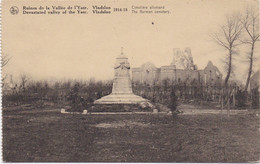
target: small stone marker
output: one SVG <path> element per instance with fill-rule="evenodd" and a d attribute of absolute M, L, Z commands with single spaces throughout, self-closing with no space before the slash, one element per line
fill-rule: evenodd
<path fill-rule="evenodd" d="M 83 113 L 81 114 L 87 114 L 89 112 L 87 110 L 83 110 Z"/>
<path fill-rule="evenodd" d="M 61 113 L 65 113 L 66 112 L 65 109 L 61 109 Z"/>
<path fill-rule="evenodd" d="M 143 103 L 140 103 L 141 108 L 143 108 L 147 107 L 147 104 L 145 102 L 141 102 Z"/>
<path fill-rule="evenodd" d="M 63 108 L 61 109 L 61 113 L 65 114 L 66 113 L 70 113 L 65 111 L 67 110 Z"/>
<path fill-rule="evenodd" d="M 153 109 L 153 113 L 158 113 L 158 109 Z"/>

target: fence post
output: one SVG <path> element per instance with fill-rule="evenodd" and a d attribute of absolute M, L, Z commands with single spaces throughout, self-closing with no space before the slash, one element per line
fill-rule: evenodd
<path fill-rule="evenodd" d="M 236 88 L 237 87 L 233 88 L 233 107 L 235 108 L 236 101 L 235 98 L 236 92 Z"/>
<path fill-rule="evenodd" d="M 227 108 L 228 118 L 229 116 L 230 112 L 229 114 L 230 110 L 230 86 L 228 84 L 228 91 L 227 96 L 227 100 L 228 110 Z"/>
<path fill-rule="evenodd" d="M 222 88 L 221 91 L 221 116 L 223 112 L 224 100 L 224 88 Z"/>

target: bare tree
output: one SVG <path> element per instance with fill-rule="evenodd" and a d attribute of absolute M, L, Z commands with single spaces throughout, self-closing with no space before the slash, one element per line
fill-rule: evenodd
<path fill-rule="evenodd" d="M 20 88 L 24 91 L 22 92 L 25 92 L 25 88 L 27 83 L 29 80 L 30 78 L 26 75 L 24 74 L 20 76 L 21 80 L 20 84 Z"/>
<path fill-rule="evenodd" d="M 249 53 L 248 54 L 248 59 L 249 63 L 248 74 L 245 87 L 245 91 L 247 91 L 249 84 L 252 72 L 254 61 L 254 52 L 257 40 L 258 42 L 259 40 L 259 35 L 260 37 L 259 30 L 259 13 L 256 9 L 252 8 L 247 8 L 246 11 L 245 15 L 241 18 L 241 22 L 243 26 L 244 29 L 248 35 L 247 34 L 247 38 L 244 38 L 241 42 L 245 44 L 249 44 L 251 48 Z"/>
<path fill-rule="evenodd" d="M 212 34 L 211 37 L 218 45 L 222 47 L 226 50 L 228 51 L 228 53 L 226 57 L 227 58 L 226 62 L 227 70 L 227 75 L 226 75 L 224 84 L 226 88 L 228 81 L 233 70 L 232 64 L 233 60 L 233 54 L 234 56 L 237 52 L 236 51 L 237 46 L 241 44 L 240 40 L 239 40 L 243 27 L 240 21 L 240 15 L 238 14 L 234 14 L 232 15 L 228 15 L 226 18 L 226 23 L 222 26 L 220 28 L 219 32 L 215 33 Z"/>
<path fill-rule="evenodd" d="M 1 59 L 1 64 L 2 68 L 7 65 L 11 58 L 12 57 L 10 57 L 7 55 L 3 55 Z M 2 77 L 2 81 L 4 81 L 6 79 L 7 75 L 7 74 Z"/>
<path fill-rule="evenodd" d="M 2 68 L 7 65 L 11 58 L 11 57 L 8 56 L 10 55 L 6 55 L 2 56 L 1 62 L 2 66 Z"/>

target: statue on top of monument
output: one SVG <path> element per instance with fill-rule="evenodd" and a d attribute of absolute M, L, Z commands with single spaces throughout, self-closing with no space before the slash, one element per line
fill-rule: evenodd
<path fill-rule="evenodd" d="M 121 54 L 116 58 L 116 62 L 114 68 L 115 69 L 121 68 L 122 69 L 127 68 L 125 69 L 130 69 L 130 65 L 128 61 L 128 58 L 124 55 L 123 51 L 123 47 L 121 47 Z"/>

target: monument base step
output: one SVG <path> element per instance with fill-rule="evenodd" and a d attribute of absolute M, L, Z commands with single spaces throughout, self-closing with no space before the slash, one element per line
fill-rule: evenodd
<path fill-rule="evenodd" d="M 88 113 L 97 112 L 153 112 L 153 108 L 148 106 L 148 103 L 145 107 L 138 104 L 94 104 L 93 106 L 87 109 Z"/>
<path fill-rule="evenodd" d="M 127 94 L 112 94 L 114 93 L 111 94 L 107 96 L 102 97 L 102 98 L 95 101 L 94 104 L 139 104 L 144 102 L 148 102 L 150 101 L 139 96 L 135 95 L 131 93 Z"/>

